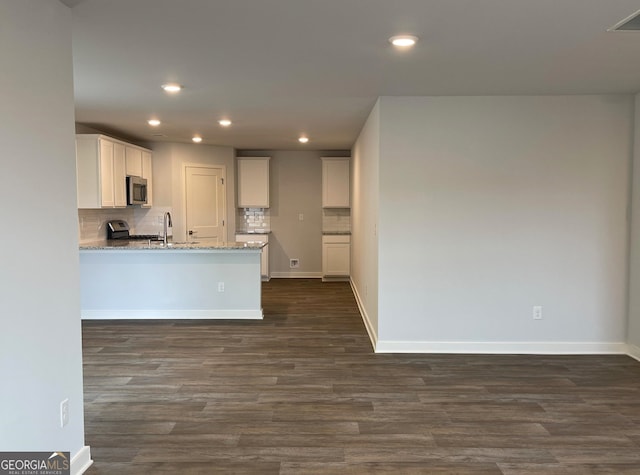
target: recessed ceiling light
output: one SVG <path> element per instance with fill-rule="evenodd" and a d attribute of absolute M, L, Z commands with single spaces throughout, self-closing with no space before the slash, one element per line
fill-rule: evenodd
<path fill-rule="evenodd" d="M 303 137 L 299 137 L 298 141 L 301 143 L 308 143 L 309 139 L 309 138 L 302 136 Z"/>
<path fill-rule="evenodd" d="M 198 143 L 202 142 L 202 137 L 198 136 L 194 136 L 192 139 L 193 142 Z"/>
<path fill-rule="evenodd" d="M 231 120 L 225 119 L 221 119 L 223 120 L 219 120 L 218 122 L 221 126 L 226 127 L 230 126 L 232 124 Z"/>
<path fill-rule="evenodd" d="M 147 121 L 150 126 L 154 126 L 155 127 L 160 125 L 161 123 L 161 121 L 157 119 L 151 119 Z"/>
<path fill-rule="evenodd" d="M 416 44 L 418 40 L 418 36 L 406 35 L 397 35 L 389 38 L 389 42 L 395 46 L 400 47 L 410 47 Z"/>
<path fill-rule="evenodd" d="M 166 83 L 168 84 L 164 84 L 161 86 L 164 91 L 170 93 L 175 93 L 179 92 L 184 87 L 179 84 L 175 83 Z"/>

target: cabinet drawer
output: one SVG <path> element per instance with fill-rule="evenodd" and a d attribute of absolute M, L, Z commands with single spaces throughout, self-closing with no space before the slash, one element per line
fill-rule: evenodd
<path fill-rule="evenodd" d="M 350 235 L 323 235 L 322 240 L 323 244 L 336 243 L 350 243 Z"/>

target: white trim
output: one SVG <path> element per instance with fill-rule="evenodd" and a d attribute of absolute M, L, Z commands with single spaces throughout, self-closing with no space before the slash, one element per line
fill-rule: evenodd
<path fill-rule="evenodd" d="M 271 278 L 322 278 L 322 272 L 271 272 L 270 275 Z"/>
<path fill-rule="evenodd" d="M 628 344 L 627 345 L 627 355 L 639 361 L 640 361 L 640 347 L 637 346 L 630 343 Z"/>
<path fill-rule="evenodd" d="M 470 353 L 493 354 L 627 354 L 628 345 L 624 343 L 580 342 L 464 342 L 418 341 L 378 341 L 375 347 L 375 353 Z"/>
<path fill-rule="evenodd" d="M 83 446 L 76 455 L 71 458 L 70 473 L 73 475 L 81 475 L 93 464 L 93 460 L 91 459 L 90 446 Z"/>
<path fill-rule="evenodd" d="M 355 285 L 352 278 L 349 280 L 360 314 L 373 347 L 374 351 L 376 351 L 378 339 L 376 330 L 372 323 L 370 318 L 366 310 Z"/>
<path fill-rule="evenodd" d="M 213 309 L 195 310 L 191 309 L 177 310 L 153 309 L 139 310 L 129 310 L 113 309 L 101 310 L 83 309 L 81 312 L 81 318 L 85 320 L 122 319 L 256 319 L 260 320 L 264 318 L 262 309 L 258 310 L 237 310 Z"/>
<path fill-rule="evenodd" d="M 323 276 L 322 278 L 322 282 L 350 282 L 350 277 L 348 276 Z"/>

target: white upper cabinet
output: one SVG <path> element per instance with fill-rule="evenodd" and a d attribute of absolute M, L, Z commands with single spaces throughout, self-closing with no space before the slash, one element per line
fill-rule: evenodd
<path fill-rule="evenodd" d="M 322 204 L 323 208 L 350 208 L 350 157 L 322 157 Z"/>
<path fill-rule="evenodd" d="M 126 146 L 126 175 L 133 176 L 142 177 L 142 150 L 136 147 L 130 146 Z"/>
<path fill-rule="evenodd" d="M 152 168 L 151 151 L 99 134 L 77 134 L 76 139 L 77 186 L 78 208 L 92 209 L 105 208 L 118 208 L 127 206 L 126 175 L 132 175 L 131 171 L 135 172 L 135 176 L 141 176 L 148 179 L 148 202 L 147 206 L 151 206 L 151 194 Z"/>
<path fill-rule="evenodd" d="M 147 203 L 141 206 L 147 208 L 152 207 L 153 201 L 152 168 L 152 155 L 150 151 L 136 146 L 128 145 L 126 147 L 126 176 L 135 176 L 145 178 L 147 181 Z"/>
<path fill-rule="evenodd" d="M 237 204 L 238 208 L 269 208 L 269 163 L 270 157 L 242 157 L 237 159 L 237 173 L 238 177 Z"/>
<path fill-rule="evenodd" d="M 76 136 L 77 193 L 78 203 L 78 208 L 92 209 L 105 208 L 126 207 L 126 183 L 124 151 L 124 146 L 120 143 L 105 136 L 94 134 Z"/>
<path fill-rule="evenodd" d="M 152 183 L 153 179 L 152 168 L 152 154 L 148 151 L 142 151 L 141 156 L 141 164 L 142 168 L 141 173 L 141 177 L 147 180 L 147 203 L 141 206 L 144 208 L 152 207 L 153 203 L 153 187 Z"/>
<path fill-rule="evenodd" d="M 126 188 L 126 170 L 125 147 L 123 143 L 113 142 L 113 155 L 114 163 L 113 161 L 114 181 L 114 197 L 115 207 L 126 207 L 127 203 Z"/>

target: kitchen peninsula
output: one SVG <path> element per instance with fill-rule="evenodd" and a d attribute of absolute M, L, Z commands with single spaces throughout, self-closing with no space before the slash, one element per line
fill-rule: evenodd
<path fill-rule="evenodd" d="M 101 242 L 80 244 L 81 318 L 86 319 L 262 319 L 260 262 L 262 243 L 171 243 L 167 244 L 151 241 L 134 242 L 100 241 Z"/>

